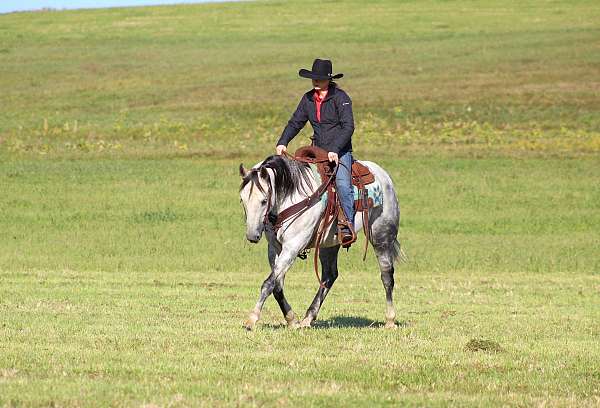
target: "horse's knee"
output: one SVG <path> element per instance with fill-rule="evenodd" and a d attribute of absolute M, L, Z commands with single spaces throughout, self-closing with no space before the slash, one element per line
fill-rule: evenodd
<path fill-rule="evenodd" d="M 278 296 L 282 297 L 283 296 L 284 286 L 284 282 L 281 276 L 280 278 L 275 278 L 273 281 L 273 295 Z"/>
<path fill-rule="evenodd" d="M 261 291 L 263 292 L 267 291 L 266 292 L 272 293 L 276 286 L 276 283 L 272 276 L 269 276 L 263 283 L 261 287 Z"/>

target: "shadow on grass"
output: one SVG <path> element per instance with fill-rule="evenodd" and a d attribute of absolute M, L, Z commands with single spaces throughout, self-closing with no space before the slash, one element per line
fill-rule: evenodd
<path fill-rule="evenodd" d="M 318 320 L 314 321 L 311 327 L 313 329 L 348 328 L 384 328 L 384 322 L 356 316 L 335 316 L 325 320 Z M 264 329 L 274 330 L 287 329 L 287 325 L 283 323 L 281 324 L 267 324 L 260 325 Z M 406 322 L 397 322 L 397 327 L 405 327 L 409 324 Z"/>
<path fill-rule="evenodd" d="M 339 328 L 367 328 L 371 327 L 376 328 L 384 328 L 384 321 L 377 321 L 363 317 L 351 316 L 335 316 L 326 320 L 318 320 L 314 322 L 312 327 L 316 329 Z M 406 327 L 409 323 L 405 321 L 397 322 L 396 323 L 398 327 Z"/>
<path fill-rule="evenodd" d="M 384 323 L 370 319 L 362 317 L 350 316 L 335 316 L 325 320 L 318 320 L 314 322 L 312 327 L 317 329 L 336 328 L 355 328 L 378 327 L 383 327 Z"/>

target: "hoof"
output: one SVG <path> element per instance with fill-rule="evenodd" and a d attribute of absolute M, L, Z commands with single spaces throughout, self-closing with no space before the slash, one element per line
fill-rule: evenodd
<path fill-rule="evenodd" d="M 299 323 L 299 327 L 302 328 L 309 328 L 311 327 L 312 319 L 306 318 L 306 317 Z"/>
<path fill-rule="evenodd" d="M 288 328 L 292 329 L 296 329 L 300 327 L 300 323 L 295 314 L 291 311 L 285 317 L 285 318 Z"/>
<path fill-rule="evenodd" d="M 249 331 L 253 330 L 255 326 L 257 321 L 258 321 L 258 317 L 254 314 L 250 314 L 250 315 L 243 325 L 244 328 Z"/>
<path fill-rule="evenodd" d="M 386 321 L 385 325 L 385 329 L 396 329 L 397 327 L 396 323 L 393 321 Z"/>

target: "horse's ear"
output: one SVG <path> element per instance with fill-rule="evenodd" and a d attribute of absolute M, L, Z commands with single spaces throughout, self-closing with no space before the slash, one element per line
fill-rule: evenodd
<path fill-rule="evenodd" d="M 240 163 L 239 170 L 240 175 L 243 179 L 244 178 L 247 176 L 248 172 L 244 167 L 242 163 Z"/>
<path fill-rule="evenodd" d="M 261 167 L 260 172 L 260 176 L 264 179 L 269 179 L 269 175 L 266 169 L 267 168 Z"/>

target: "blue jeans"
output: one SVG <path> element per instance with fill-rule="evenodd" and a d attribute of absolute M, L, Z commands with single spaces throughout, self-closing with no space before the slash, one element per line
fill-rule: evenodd
<path fill-rule="evenodd" d="M 347 152 L 340 156 L 339 157 L 339 164 L 336 177 L 336 181 L 337 193 L 343 210 L 347 218 L 353 226 L 355 213 L 354 208 L 354 194 L 352 184 L 351 174 L 352 156 L 351 152 Z"/>

